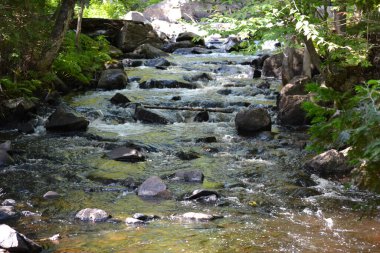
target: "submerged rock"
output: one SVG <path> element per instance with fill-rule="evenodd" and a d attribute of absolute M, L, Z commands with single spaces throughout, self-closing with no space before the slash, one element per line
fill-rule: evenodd
<path fill-rule="evenodd" d="M 201 74 L 189 75 L 184 75 L 183 79 L 189 82 L 201 81 L 206 82 L 214 79 L 213 78 L 209 73 L 199 73 Z"/>
<path fill-rule="evenodd" d="M 207 137 L 198 138 L 194 141 L 197 143 L 201 143 L 199 142 L 206 143 L 213 143 L 217 142 L 217 140 L 215 136 L 211 136 Z"/>
<path fill-rule="evenodd" d="M 5 141 L 5 142 L 0 144 L 0 150 L 2 150 L 7 151 L 7 152 L 11 150 L 11 141 L 7 140 L 9 141 Z"/>
<path fill-rule="evenodd" d="M 191 83 L 178 81 L 176 80 L 162 80 L 150 79 L 139 84 L 139 87 L 142 89 L 148 89 L 157 88 L 161 89 L 166 88 L 179 88 L 192 89 L 196 89 L 197 87 L 197 85 Z"/>
<path fill-rule="evenodd" d="M 246 134 L 255 132 L 260 131 L 271 130 L 271 119 L 267 110 L 263 108 L 253 108 L 255 109 L 250 109 L 241 111 L 236 115 L 235 120 L 235 126 L 239 134 Z"/>
<path fill-rule="evenodd" d="M 42 251 L 42 247 L 15 230 L 7 225 L 3 224 L 1 225 L 0 226 L 0 249 L 4 249 L 6 251 L 4 252 L 21 253 L 37 253 Z"/>
<path fill-rule="evenodd" d="M 83 209 L 78 212 L 75 217 L 76 219 L 80 219 L 82 221 L 102 222 L 112 217 L 105 211 L 100 209 L 92 208 L 86 208 L 84 209 Z"/>
<path fill-rule="evenodd" d="M 167 190 L 166 184 L 160 178 L 156 176 L 152 176 L 143 182 L 141 186 L 139 187 L 138 192 L 138 196 L 145 197 L 163 197 L 167 196 L 168 191 Z"/>
<path fill-rule="evenodd" d="M 103 71 L 99 80 L 97 88 L 108 90 L 117 89 L 122 89 L 126 87 L 128 82 L 128 78 L 124 70 L 120 69 L 108 69 Z"/>
<path fill-rule="evenodd" d="M 207 122 L 209 119 L 209 113 L 206 111 L 202 111 L 204 112 L 200 112 L 195 116 L 193 121 L 196 122 Z"/>
<path fill-rule="evenodd" d="M 146 66 L 159 68 L 160 67 L 167 67 L 171 65 L 171 64 L 167 59 L 163 58 L 154 58 L 156 59 L 151 59 L 146 61 L 144 64 Z"/>
<path fill-rule="evenodd" d="M 188 212 L 189 213 L 185 213 L 179 216 L 175 216 L 174 218 L 177 218 L 185 220 L 202 221 L 210 221 L 218 218 L 222 218 L 222 216 L 213 215 L 209 214 L 202 213 Z"/>
<path fill-rule="evenodd" d="M 129 162 L 136 162 L 145 161 L 145 156 L 141 150 L 135 148 L 127 147 L 121 147 L 117 148 L 108 153 L 107 152 L 107 157 L 110 159 L 118 161 Z"/>
<path fill-rule="evenodd" d="M 11 156 L 4 150 L 0 149 L 0 166 L 12 164 L 10 163 L 13 163 L 13 160 Z"/>
<path fill-rule="evenodd" d="M 174 175 L 173 181 L 174 180 L 179 180 L 187 182 L 197 182 L 202 183 L 204 178 L 204 177 L 203 173 L 199 170 L 189 170 L 187 171 L 177 171 Z"/>
<path fill-rule="evenodd" d="M 48 121 L 45 125 L 46 129 L 49 131 L 59 132 L 82 131 L 86 131 L 89 124 L 89 121 L 85 118 L 77 115 L 73 112 L 66 111 L 63 107 L 59 107 L 53 114 L 49 116 Z"/>
<path fill-rule="evenodd" d="M 311 174 L 315 174 L 322 177 L 341 177 L 351 172 L 352 168 L 348 163 L 347 159 L 342 152 L 338 152 L 336 149 L 331 149 L 321 154 L 316 156 L 304 164 L 303 168 L 307 173 Z"/>
<path fill-rule="evenodd" d="M 180 151 L 176 153 L 176 156 L 182 160 L 191 160 L 195 159 L 200 158 L 200 154 L 194 151 L 190 151 L 186 152 L 184 151 Z"/>
<path fill-rule="evenodd" d="M 163 49 L 165 52 L 172 53 L 176 50 L 180 48 L 190 48 L 194 47 L 194 43 L 190 41 L 180 41 L 182 42 L 169 43 L 164 46 Z"/>
<path fill-rule="evenodd" d="M 2 220 L 6 220 L 11 219 L 17 217 L 17 214 L 14 209 L 14 206 L 0 206 L 0 221 Z"/>

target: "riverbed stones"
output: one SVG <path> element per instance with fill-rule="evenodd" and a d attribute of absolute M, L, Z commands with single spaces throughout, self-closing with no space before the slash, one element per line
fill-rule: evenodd
<path fill-rule="evenodd" d="M 186 41 L 190 41 L 197 45 L 205 46 L 205 42 L 203 38 L 202 38 L 198 35 L 192 32 L 181 32 L 183 33 L 179 33 L 176 39 L 176 42 Z"/>
<path fill-rule="evenodd" d="M 120 93 L 116 93 L 110 100 L 111 103 L 117 105 L 123 105 L 131 102 L 126 96 Z"/>
<path fill-rule="evenodd" d="M 235 118 L 235 126 L 239 134 L 247 134 L 256 132 L 261 131 L 270 131 L 271 129 L 271 119 L 269 114 L 267 110 L 263 108 L 252 108 L 254 109 L 249 109 L 238 112 Z"/>
<path fill-rule="evenodd" d="M 129 225 L 142 225 L 146 223 L 145 221 L 131 217 L 129 217 L 125 219 L 125 223 Z"/>
<path fill-rule="evenodd" d="M 307 95 L 308 92 L 305 89 L 306 84 L 310 82 L 310 78 L 307 76 L 302 75 L 300 76 L 296 76 L 287 84 L 281 89 L 280 94 L 281 96 L 292 95 Z"/>
<path fill-rule="evenodd" d="M 161 57 L 165 57 L 169 56 L 169 54 L 149 44 L 142 44 L 142 45 L 136 48 L 133 52 L 134 54 L 138 54 L 139 55 L 143 58 L 148 59 L 152 59 Z"/>
<path fill-rule="evenodd" d="M 144 123 L 157 124 L 167 124 L 170 122 L 166 118 L 158 114 L 148 110 L 140 107 L 136 107 L 135 111 L 134 116 L 133 116 L 135 120 L 140 121 Z"/>
<path fill-rule="evenodd" d="M 170 66 L 171 64 L 167 59 L 160 57 L 161 58 L 150 59 L 146 61 L 145 61 L 144 65 L 149 67 L 162 68 Z"/>
<path fill-rule="evenodd" d="M 136 148 L 130 147 L 119 147 L 107 153 L 107 157 L 110 159 L 118 161 L 129 162 L 138 162 L 145 161 L 145 156 L 142 151 Z"/>
<path fill-rule="evenodd" d="M 183 79 L 189 82 L 193 82 L 198 81 L 207 82 L 214 79 L 213 78 L 209 73 L 197 73 L 199 74 L 188 75 L 184 75 Z"/>
<path fill-rule="evenodd" d="M 158 197 L 167 196 L 167 188 L 166 184 L 162 181 L 162 179 L 157 176 L 152 176 L 144 181 L 138 189 L 138 196 L 143 197 Z"/>
<path fill-rule="evenodd" d="M 38 253 L 42 251 L 42 247 L 15 230 L 7 225 L 3 224 L 1 225 L 0 226 L 0 252 L 2 248 L 3 249 L 7 252 L 18 253 Z"/>
<path fill-rule="evenodd" d="M 192 83 L 182 81 L 174 80 L 164 80 L 154 79 L 150 79 L 148 80 L 143 82 L 139 84 L 139 87 L 142 89 L 149 89 L 156 88 L 160 89 L 167 88 L 177 88 L 192 89 L 196 89 L 197 87 L 197 85 Z"/>
<path fill-rule="evenodd" d="M 77 219 L 79 219 L 82 221 L 101 222 L 103 222 L 112 217 L 105 211 L 101 209 L 93 208 L 86 208 L 81 210 L 75 215 L 76 220 Z"/>
<path fill-rule="evenodd" d="M 16 200 L 12 199 L 6 199 L 0 204 L 3 206 L 15 206 L 16 204 Z"/>
<path fill-rule="evenodd" d="M 182 42 L 169 43 L 165 45 L 164 44 L 163 51 L 170 53 L 172 53 L 176 50 L 180 48 L 190 48 L 194 47 L 194 43 L 190 41 L 180 41 Z"/>
<path fill-rule="evenodd" d="M 127 86 L 128 80 L 127 76 L 124 70 L 120 69 L 107 69 L 102 72 L 102 73 L 98 83 L 98 88 L 106 90 L 121 89 L 125 88 Z"/>
<path fill-rule="evenodd" d="M 281 78 L 282 68 L 282 64 L 284 56 L 281 52 L 280 54 L 276 54 L 269 57 L 264 61 L 262 69 L 262 76 L 267 77 Z"/>
<path fill-rule="evenodd" d="M 182 150 L 178 152 L 177 151 L 176 155 L 179 159 L 184 160 L 193 160 L 199 158 L 200 158 L 200 154 L 192 150 L 188 151 L 184 151 Z"/>
<path fill-rule="evenodd" d="M 314 157 L 310 160 L 306 162 L 303 168 L 308 174 L 315 174 L 321 177 L 327 178 L 330 177 L 335 177 L 339 178 L 351 172 L 352 168 L 348 163 L 347 159 L 342 152 L 340 152 L 334 149 L 331 149 Z"/>
<path fill-rule="evenodd" d="M 86 131 L 89 124 L 89 121 L 85 118 L 76 114 L 77 113 L 69 111 L 63 107 L 59 107 L 54 113 L 50 115 L 46 124 L 45 123 L 45 127 L 48 131 L 57 132 L 61 132 L 82 131 Z"/>
<path fill-rule="evenodd" d="M 308 121 L 306 117 L 306 113 L 302 107 L 302 105 L 305 101 L 309 101 L 311 96 L 307 95 L 284 95 L 286 96 L 281 96 L 279 103 L 278 118 L 281 124 L 286 125 L 290 125 L 295 126 L 300 125 L 304 125 L 308 123 Z"/>
<path fill-rule="evenodd" d="M 11 141 L 7 140 L 9 141 L 5 141 L 5 142 L 0 144 L 0 150 L 2 150 L 7 151 L 7 152 L 11 150 Z"/>
<path fill-rule="evenodd" d="M 173 180 L 177 180 L 187 182 L 191 182 L 202 183 L 204 178 L 202 171 L 198 170 L 180 170 L 182 171 L 177 171 L 174 175 Z"/>
<path fill-rule="evenodd" d="M 2 220 L 6 220 L 11 219 L 17 217 L 17 214 L 14 209 L 14 206 L 0 206 L 0 221 Z"/>

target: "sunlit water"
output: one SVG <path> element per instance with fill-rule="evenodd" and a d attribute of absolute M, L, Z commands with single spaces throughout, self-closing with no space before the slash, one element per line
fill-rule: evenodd
<path fill-rule="evenodd" d="M 126 69 L 128 77 L 138 77 L 142 80 L 155 79 L 173 79 L 183 81 L 184 76 L 199 73 L 209 73 L 214 79 L 208 82 L 197 82 L 199 89 L 139 89 L 137 82 L 131 82 L 126 89 L 115 91 L 94 91 L 68 97 L 66 102 L 91 120 L 87 133 L 72 135 L 46 133 L 40 126 L 36 134 L 22 135 L 12 132 L 1 133 L 0 140 L 13 139 L 15 164 L 1 169 L 0 187 L 5 194 L 1 199 L 14 198 L 17 202 L 17 210 L 35 212 L 34 216 L 23 216 L 7 223 L 43 245 L 45 252 L 380 252 L 380 235 L 379 196 L 357 190 L 352 187 L 313 176 L 309 180 L 300 168 L 303 162 L 313 155 L 302 149 L 308 136 L 301 130 L 286 130 L 274 124 L 271 132 L 264 132 L 250 137 L 238 136 L 234 126 L 234 116 L 246 103 L 268 107 L 275 122 L 276 115 L 273 109 L 279 82 L 270 79 L 271 87 L 269 91 L 260 91 L 255 87 L 264 80 L 252 78 L 251 66 L 239 64 L 251 61 L 253 57 L 216 53 L 211 55 L 182 56 L 174 55 L 168 59 L 176 65 L 165 70 L 143 67 Z M 172 123 L 168 125 L 152 125 L 135 122 L 133 118 L 133 107 L 124 108 L 112 105 L 108 100 L 117 92 L 123 93 L 133 102 L 149 105 L 154 105 L 232 108 L 234 113 L 210 113 L 210 121 L 203 123 L 192 122 L 196 112 L 182 111 L 154 110 L 168 118 Z M 138 197 L 124 182 L 129 180 L 139 185 L 151 175 L 161 176 L 174 196 L 168 200 L 145 200 Z M 122 145 L 127 141 L 143 145 L 149 150 L 147 162 L 127 163 L 110 160 L 103 155 L 114 147 Z M 74 219 L 76 212 L 87 207 L 104 209 L 112 215 L 113 221 L 102 223 L 84 223 Z M 178 170 L 200 169 L 206 177 L 203 183 L 187 183 L 171 181 L 169 176 Z M 202 203 L 182 200 L 194 190 L 207 188 L 217 191 L 222 197 L 215 203 Z M 224 218 L 208 222 L 185 222 L 171 217 L 190 211 L 220 215 Z M 135 213 L 155 214 L 162 218 L 143 226 L 127 226 L 123 220 Z M 192 161 L 182 161 L 175 155 L 179 151 L 196 151 L 202 156 Z M 42 195 L 49 190 L 57 191 L 63 196 L 57 200 L 43 200 Z M 197 142 L 198 138 L 215 136 L 218 142 L 212 143 Z M 63 238 L 54 243 L 43 239 L 58 233 Z M 180 101 L 170 100 L 174 96 L 182 96 Z M 224 89 L 231 90 L 228 95 L 221 94 Z M 310 182 L 309 186 L 301 182 Z"/>

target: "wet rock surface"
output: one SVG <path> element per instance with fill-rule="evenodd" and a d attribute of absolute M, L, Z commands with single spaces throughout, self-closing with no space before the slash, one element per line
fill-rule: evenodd
<path fill-rule="evenodd" d="M 120 147 L 111 151 L 106 154 L 108 158 L 113 160 L 127 162 L 138 162 L 145 161 L 145 156 L 141 149 L 130 147 Z"/>
<path fill-rule="evenodd" d="M 107 90 L 118 89 L 122 89 L 126 87 L 128 80 L 126 73 L 121 69 L 107 69 L 102 72 L 100 79 L 98 83 L 98 88 Z"/>
<path fill-rule="evenodd" d="M 79 116 L 74 112 L 72 112 L 62 107 L 57 108 L 54 113 L 50 115 L 47 122 L 45 126 L 48 131 L 59 132 L 84 131 L 86 131 L 89 124 L 89 121 L 85 118 L 81 116 Z"/>
<path fill-rule="evenodd" d="M 259 131 L 267 130 L 271 130 L 271 119 L 266 109 L 262 108 L 257 108 L 255 109 L 245 110 L 241 111 L 236 115 L 235 120 L 235 124 L 236 128 L 239 133 L 251 133 Z"/>
<path fill-rule="evenodd" d="M 80 220 L 83 221 L 99 222 L 103 222 L 110 218 L 111 216 L 105 211 L 100 209 L 94 208 L 87 208 L 80 210 L 75 216 L 75 218 Z"/>
<path fill-rule="evenodd" d="M 2 248 L 3 249 L 7 252 L 24 253 L 28 252 L 29 253 L 38 253 L 42 251 L 42 247 L 15 230 L 7 225 L 3 224 L 1 225 L 0 226 L 0 252 Z"/>
<path fill-rule="evenodd" d="M 143 182 L 141 186 L 138 189 L 138 196 L 145 197 L 160 197 L 165 196 L 167 192 L 167 188 L 165 183 L 160 178 L 156 176 L 152 176 Z"/>

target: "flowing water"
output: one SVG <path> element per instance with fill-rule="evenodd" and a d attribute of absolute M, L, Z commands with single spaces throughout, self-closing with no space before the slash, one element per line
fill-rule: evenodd
<path fill-rule="evenodd" d="M 198 89 L 139 89 L 136 81 L 130 83 L 126 89 L 115 91 L 92 91 L 67 97 L 65 102 L 91 120 L 88 131 L 80 134 L 60 134 L 46 133 L 42 127 L 38 127 L 35 134 L 21 135 L 15 132 L 0 132 L 0 142 L 10 138 L 13 144 L 15 163 L 0 170 L 0 200 L 11 197 L 17 201 L 16 210 L 33 212 L 7 223 L 44 246 L 44 252 L 380 252 L 380 235 L 379 196 L 358 190 L 348 184 L 342 184 L 315 177 L 310 178 L 304 175 L 299 166 L 313 155 L 303 150 L 308 137 L 304 130 L 288 130 L 274 124 L 271 132 L 263 132 L 253 136 L 238 136 L 234 126 L 234 118 L 237 112 L 247 106 L 262 106 L 268 108 L 275 122 L 275 98 L 281 84 L 275 80 L 266 80 L 271 84 L 268 90 L 256 88 L 264 80 L 252 78 L 252 68 L 245 64 L 256 57 L 214 53 L 209 55 L 172 55 L 167 59 L 174 64 L 165 70 L 148 67 L 126 68 L 128 76 L 133 80 L 164 79 L 180 80 L 201 73 L 209 73 L 213 80 L 196 82 Z M 235 113 L 223 113 L 211 112 L 209 122 L 192 122 L 197 112 L 191 111 L 152 110 L 163 115 L 173 123 L 166 125 L 145 124 L 133 121 L 134 106 L 124 108 L 110 104 L 109 100 L 117 91 L 125 95 L 132 101 L 146 105 L 231 108 Z M 130 186 L 139 185 L 152 174 L 162 177 L 173 194 L 172 199 L 140 199 Z M 148 151 L 146 162 L 130 163 L 110 160 L 103 154 L 120 145 L 130 142 L 144 146 Z M 114 217 L 110 222 L 98 223 L 86 223 L 73 219 L 77 211 L 87 207 L 104 209 Z M 189 170 L 200 169 L 205 176 L 204 183 L 187 183 L 170 180 L 170 176 L 176 170 Z M 222 197 L 215 202 L 205 203 L 183 200 L 195 189 L 213 189 Z M 190 211 L 220 215 L 224 218 L 206 222 L 190 222 L 171 218 Z M 143 226 L 129 226 L 124 223 L 125 218 L 130 217 L 135 213 L 153 214 L 162 217 Z M 200 158 L 188 161 L 181 160 L 175 154 L 180 151 L 200 153 Z M 57 191 L 63 196 L 55 200 L 46 200 L 41 197 L 49 190 Z M 55 243 L 43 240 L 57 233 L 61 234 L 61 239 Z M 198 140 L 205 137 L 215 137 L 217 142 L 208 143 Z M 172 96 L 180 96 L 181 100 L 172 100 Z"/>

